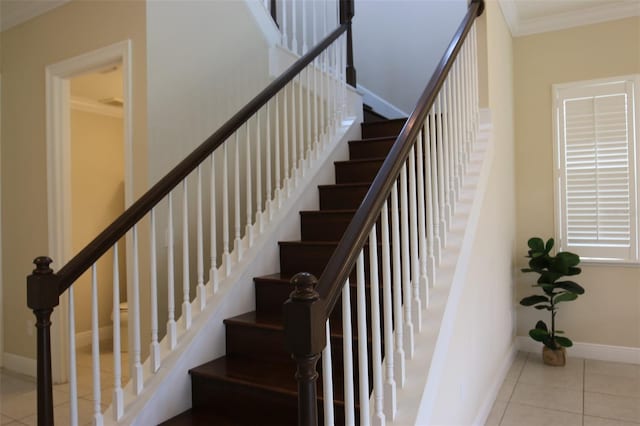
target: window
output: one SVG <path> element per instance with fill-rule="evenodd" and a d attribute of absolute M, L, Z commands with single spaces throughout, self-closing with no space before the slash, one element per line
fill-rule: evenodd
<path fill-rule="evenodd" d="M 556 224 L 556 234 L 562 249 L 577 252 L 584 260 L 597 260 L 615 262 L 639 262 L 638 173 L 640 158 L 638 153 L 639 91 L 640 75 L 602 80 L 571 83 L 553 86 Z"/>

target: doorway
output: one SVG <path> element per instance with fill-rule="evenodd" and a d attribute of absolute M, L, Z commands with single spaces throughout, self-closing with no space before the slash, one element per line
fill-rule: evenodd
<path fill-rule="evenodd" d="M 80 229 L 74 229 L 73 210 L 90 207 L 93 199 L 78 203 L 85 196 L 74 198 L 74 193 L 82 195 L 82 185 L 74 184 L 72 178 L 80 172 L 74 157 L 80 158 L 84 144 L 80 144 L 80 151 L 71 139 L 74 134 L 82 133 L 81 125 L 74 123 L 73 117 L 96 115 L 95 110 L 115 112 L 115 108 L 120 109 L 121 148 L 108 147 L 103 144 L 101 148 L 120 151 L 121 166 L 120 187 L 112 192 L 113 197 L 124 201 L 113 202 L 110 208 L 119 203 L 122 209 L 131 205 L 133 189 L 132 175 L 131 58 L 131 41 L 123 41 L 46 67 L 48 200 L 49 234 L 49 248 L 56 270 L 70 260 L 81 242 L 94 236 L 86 237 Z M 65 293 L 60 299 L 60 306 L 54 310 L 52 321 L 52 370 L 54 383 L 65 383 L 69 377 L 69 360 L 76 357 L 69 353 L 69 344 L 72 334 L 78 348 L 91 333 L 78 334 L 69 320 L 69 310 L 74 308 Z M 119 75 L 121 92 L 117 94 L 89 96 L 87 80 L 101 79 L 96 75 L 113 79 L 110 73 Z M 106 325 L 101 333 L 109 334 L 110 329 Z M 109 219 L 102 216 L 102 222 Z M 76 95 L 72 97 L 72 87 Z M 101 121 L 93 116 L 93 121 Z M 107 309 L 107 319 L 111 310 Z M 101 324 L 107 321 L 102 317 Z M 100 269 L 111 269 L 104 266 Z M 120 103 L 121 107 L 113 105 Z"/>

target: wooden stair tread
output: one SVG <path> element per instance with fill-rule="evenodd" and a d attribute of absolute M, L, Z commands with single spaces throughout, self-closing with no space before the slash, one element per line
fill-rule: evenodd
<path fill-rule="evenodd" d="M 336 161 L 333 163 L 337 165 L 346 164 L 355 164 L 379 162 L 380 163 L 384 162 L 385 158 L 386 157 L 374 157 L 370 158 L 366 158 L 356 159 L 344 160 Z"/>
<path fill-rule="evenodd" d="M 189 374 L 211 379 L 232 382 L 239 384 L 257 387 L 274 392 L 282 393 L 294 396 L 297 395 L 297 386 L 294 376 L 296 367 L 294 361 L 287 359 L 280 363 L 276 363 L 258 362 L 254 359 L 248 359 L 240 357 L 232 357 L 224 356 L 196 367 L 189 370 Z"/>
<path fill-rule="evenodd" d="M 321 189 L 328 188 L 336 188 L 334 187 L 343 188 L 361 188 L 366 187 L 368 188 L 371 184 L 371 182 L 357 182 L 355 183 L 339 183 L 320 185 L 317 187 Z"/>

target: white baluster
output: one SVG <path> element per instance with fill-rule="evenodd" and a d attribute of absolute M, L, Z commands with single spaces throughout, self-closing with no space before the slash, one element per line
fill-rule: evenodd
<path fill-rule="evenodd" d="M 301 26 L 302 34 L 302 54 L 303 54 L 307 53 L 308 49 L 307 42 L 307 17 L 306 8 L 305 4 L 308 2 L 303 1 L 301 2 L 302 16 Z"/>
<path fill-rule="evenodd" d="M 449 154 L 449 168 L 451 188 L 449 198 L 450 198 L 452 219 L 456 209 L 456 202 L 459 198 L 459 180 L 456 172 L 457 154 L 453 126 L 453 112 L 451 100 L 451 94 L 452 90 L 451 85 L 452 79 L 451 81 L 450 75 L 447 79 L 444 94 L 446 116 L 447 146 Z"/>
<path fill-rule="evenodd" d="M 192 317 L 190 298 L 189 253 L 189 238 L 188 209 L 188 189 L 186 177 L 183 181 L 183 218 L 182 255 L 182 279 L 183 287 L 182 320 L 186 330 L 191 329 Z"/>
<path fill-rule="evenodd" d="M 462 159 L 462 167 L 461 178 L 464 180 L 467 170 L 469 155 L 468 148 L 464 139 L 462 109 L 462 79 L 460 66 L 459 62 L 454 63 L 455 75 L 456 96 L 454 100 L 454 105 L 456 108 L 456 115 L 457 117 L 456 124 L 458 135 L 459 143 L 461 147 Z"/>
<path fill-rule="evenodd" d="M 113 247 L 113 301 L 112 305 L 113 331 L 113 348 L 114 370 L 114 382 L 113 399 L 112 403 L 114 416 L 113 420 L 117 421 L 124 415 L 124 407 L 123 392 L 121 380 L 121 359 L 120 310 L 119 304 L 120 299 L 119 260 L 117 242 Z"/>
<path fill-rule="evenodd" d="M 438 96 L 438 102 L 440 106 L 443 128 L 442 132 L 443 134 L 443 157 L 444 161 L 443 165 L 444 173 L 444 209 L 447 226 L 446 230 L 450 232 L 451 228 L 453 214 L 451 194 L 452 190 L 452 185 L 450 161 L 450 136 L 448 131 L 449 127 L 449 117 L 446 100 L 446 91 L 447 83 L 446 80 Z"/>
<path fill-rule="evenodd" d="M 289 48 L 288 41 L 288 37 L 287 32 L 288 34 L 287 12 L 287 2 L 286 0 L 282 0 L 281 4 L 282 12 L 282 20 L 281 24 L 282 32 L 282 44 L 285 48 Z"/>
<path fill-rule="evenodd" d="M 256 114 L 256 153 L 255 158 L 256 162 L 255 166 L 256 174 L 256 204 L 255 223 L 258 229 L 260 235 L 263 231 L 263 218 L 262 187 L 262 165 L 261 142 L 261 132 L 262 130 L 260 124 L 260 114 L 259 110 Z M 253 241 L 249 240 L 249 247 L 253 246 Z"/>
<path fill-rule="evenodd" d="M 99 330 L 98 309 L 98 293 L 97 270 L 97 265 L 94 263 L 91 268 L 91 313 L 92 335 L 92 364 L 93 386 L 93 425 L 100 426 L 103 424 L 103 418 L 101 406 L 101 387 L 100 364 Z"/>
<path fill-rule="evenodd" d="M 400 175 L 400 207 L 401 247 L 402 283 L 404 316 L 404 348 L 406 356 L 410 359 L 413 359 L 414 351 L 414 332 L 412 308 L 412 295 L 410 258 L 409 231 L 409 222 L 408 218 L 409 214 L 407 181 L 407 167 L 405 162 L 402 168 Z"/>
<path fill-rule="evenodd" d="M 241 242 L 241 204 L 240 200 L 241 196 L 240 183 L 240 158 L 239 147 L 240 143 L 239 136 L 239 131 L 236 131 L 235 136 L 234 176 L 234 221 L 234 249 L 236 256 L 236 260 L 239 262 L 243 257 L 243 248 Z M 250 176 L 251 172 L 250 161 L 250 149 L 247 135 L 247 151 L 245 155 L 247 163 L 245 169 L 248 176 L 246 183 L 250 185 Z M 251 200 L 251 195 L 248 189 L 246 193 L 248 209 L 250 210 Z M 248 234 L 250 221 L 250 212 L 248 214 L 249 218 L 247 222 L 247 236 Z"/>
<path fill-rule="evenodd" d="M 380 333 L 381 327 L 380 315 L 379 284 L 378 271 L 379 267 L 378 258 L 378 247 L 375 223 L 369 235 L 369 253 L 370 275 L 371 324 L 372 334 L 372 358 L 373 378 L 374 384 L 373 388 L 374 398 L 374 407 L 373 424 L 377 426 L 385 425 L 384 402 L 384 394 L 382 374 L 382 356 L 381 352 L 382 341 Z"/>
<path fill-rule="evenodd" d="M 351 306 L 350 297 L 350 283 L 347 279 L 342 291 L 342 307 L 343 329 L 343 353 L 344 375 L 344 392 L 345 414 L 345 425 L 355 425 L 355 408 L 354 385 L 353 355 L 352 342 Z"/>
<path fill-rule="evenodd" d="M 428 123 L 429 117 L 427 117 L 427 121 L 423 125 L 424 145 L 424 164 L 425 170 L 424 174 L 425 178 L 425 193 L 424 193 L 426 208 L 426 216 L 425 221 L 427 236 L 427 251 L 428 255 L 427 268 L 429 286 L 432 287 L 436 284 L 436 271 L 435 267 L 437 262 L 436 256 L 437 250 L 436 238 L 434 230 L 434 224 L 432 187 L 433 187 L 430 168 L 431 162 L 431 134 Z"/>
<path fill-rule="evenodd" d="M 217 225 L 216 202 L 216 180 L 215 176 L 216 172 L 215 163 L 215 151 L 211 156 L 210 191 L 210 269 L 209 278 L 212 285 L 212 292 L 213 294 L 217 293 L 219 285 L 218 280 L 217 255 Z"/>
<path fill-rule="evenodd" d="M 68 313 L 69 321 L 68 325 L 69 339 L 69 379 L 70 401 L 70 424 L 73 426 L 78 426 L 78 403 L 77 380 L 76 352 L 75 331 L 75 307 L 73 285 L 68 288 Z"/>
<path fill-rule="evenodd" d="M 230 244 L 229 243 L 229 236 L 230 228 L 229 211 L 228 166 L 228 152 L 227 147 L 229 143 L 227 140 L 223 145 L 223 186 L 222 184 L 223 190 L 222 198 L 223 206 L 223 225 L 222 229 L 223 235 L 223 260 L 225 277 L 229 276 L 231 272 L 231 257 L 229 251 Z"/>
<path fill-rule="evenodd" d="M 429 283 L 428 268 L 431 267 L 435 268 L 435 265 L 428 265 L 427 240 L 425 203 L 426 199 L 425 195 L 424 174 L 425 173 L 423 152 L 424 136 L 423 130 L 421 130 L 416 143 L 417 171 L 418 231 L 420 265 L 420 280 L 419 293 L 421 297 L 422 308 L 426 310 L 429 303 Z"/>
<path fill-rule="evenodd" d="M 253 245 L 253 218 L 252 201 L 253 197 L 252 190 L 252 174 L 250 132 L 250 126 L 248 121 L 246 127 L 246 151 L 245 156 L 246 164 L 245 162 L 246 174 L 245 182 L 246 188 L 245 187 L 246 197 L 246 225 L 245 232 L 249 246 Z"/>
<path fill-rule="evenodd" d="M 392 188 L 391 197 L 391 209 L 392 249 L 393 295 L 394 326 L 395 336 L 395 351 L 394 361 L 395 371 L 394 376 L 402 388 L 405 384 L 405 357 L 403 331 L 404 325 L 401 296 L 402 292 L 402 267 L 400 255 L 401 249 L 397 186 L 394 184 Z"/>
<path fill-rule="evenodd" d="M 333 382 L 332 361 L 331 346 L 330 323 L 328 318 L 327 320 L 325 329 L 326 341 L 326 345 L 322 353 L 323 385 L 323 398 L 324 402 L 323 406 L 324 416 L 324 426 L 332 426 L 334 423 L 334 409 Z"/>
<path fill-rule="evenodd" d="M 175 288 L 174 253 L 174 242 L 173 219 L 172 193 L 169 193 L 167 197 L 168 201 L 168 239 L 167 244 L 168 248 L 167 261 L 167 281 L 168 287 L 167 291 L 168 301 L 168 311 L 167 332 L 169 347 L 172 350 L 177 346 L 177 331 L 175 317 Z"/>
<path fill-rule="evenodd" d="M 294 53 L 298 53 L 297 29 L 297 15 L 296 6 L 297 0 L 292 0 L 291 5 L 291 12 L 292 22 L 291 26 L 292 38 L 292 50 Z"/>
<path fill-rule="evenodd" d="M 445 194 L 446 190 L 444 184 L 445 179 L 444 160 L 445 142 L 443 136 L 442 110 L 440 102 L 440 98 L 438 95 L 434 108 L 437 109 L 436 120 L 436 125 L 435 125 L 437 133 L 436 140 L 437 140 L 436 149 L 437 159 L 436 163 L 437 181 L 438 186 L 437 190 L 438 194 L 439 220 L 440 239 L 443 248 L 447 246 L 447 230 L 448 228 L 446 220 L 445 201 Z"/>
<path fill-rule="evenodd" d="M 299 124 L 298 129 L 299 131 L 298 140 L 299 158 L 298 169 L 300 177 L 302 177 L 306 175 L 304 154 L 305 156 L 304 142 L 304 118 L 303 95 L 302 72 L 298 74 L 299 95 L 298 100 L 298 110 L 299 108 L 298 121 Z"/>
<path fill-rule="evenodd" d="M 297 148 L 298 144 L 297 137 L 298 137 L 296 112 L 298 107 L 296 103 L 296 94 L 295 79 L 291 81 L 291 119 L 290 123 L 291 127 L 291 175 L 290 175 L 295 188 L 299 182 L 299 176 L 297 167 L 298 163 L 297 154 Z"/>
<path fill-rule="evenodd" d="M 289 165 L 289 139 L 288 112 L 288 93 L 287 95 L 289 85 L 286 85 L 283 90 L 284 99 L 283 108 L 283 145 L 284 150 L 283 155 L 283 168 L 285 192 L 287 197 L 291 195 L 291 187 Z"/>
<path fill-rule="evenodd" d="M 266 106 L 266 168 L 266 201 L 265 210 L 267 213 L 268 220 L 271 221 L 273 217 L 272 198 L 272 167 L 271 163 L 272 159 L 271 154 L 271 119 L 270 110 L 271 100 Z"/>
<path fill-rule="evenodd" d="M 430 170 L 431 180 L 430 186 L 429 188 L 431 192 L 433 221 L 432 223 L 433 227 L 434 248 L 435 250 L 434 254 L 438 265 L 440 264 L 441 260 L 442 243 L 440 237 L 440 223 L 438 197 L 438 185 L 437 162 L 436 118 L 434 108 L 432 108 L 429 114 L 430 122 L 429 121 L 430 133 L 430 151 L 429 149 L 431 164 Z"/>
<path fill-rule="evenodd" d="M 150 302 L 151 326 L 150 359 L 150 364 L 151 373 L 156 373 L 160 367 L 160 348 L 158 340 L 158 322 L 157 279 L 156 225 L 155 216 L 155 209 L 152 209 L 150 213 Z M 114 263 L 114 278 L 117 271 L 117 260 Z M 114 358 L 117 353 L 114 347 Z M 115 289 L 114 291 L 114 300 L 115 298 Z M 113 301 L 115 306 L 116 300 Z"/>
<path fill-rule="evenodd" d="M 306 107 L 306 116 L 305 125 L 307 132 L 306 131 L 305 147 L 306 145 L 305 155 L 307 159 L 306 167 L 310 167 L 311 162 L 312 144 L 313 143 L 312 136 L 312 121 L 311 98 L 311 78 L 310 74 L 312 70 L 312 66 L 308 65 L 305 69 L 306 81 L 306 100 L 307 98 Z"/>
<path fill-rule="evenodd" d="M 369 411 L 369 391 L 368 368 L 367 326 L 366 309 L 365 280 L 365 272 L 363 251 L 361 250 L 356 263 L 357 275 L 357 317 L 358 349 L 359 392 L 359 399 L 361 416 L 360 417 L 360 424 L 365 426 L 370 424 Z"/>
<path fill-rule="evenodd" d="M 197 291 L 196 296 L 198 299 L 200 312 L 204 311 L 207 297 L 204 282 L 204 243 L 203 239 L 204 229 L 202 209 L 202 175 L 200 164 L 197 168 L 197 218 L 196 217 L 197 225 L 196 237 L 197 245 L 196 249 L 197 253 Z"/>
<path fill-rule="evenodd" d="M 275 174 L 275 197 L 277 200 L 278 209 L 282 207 L 282 189 L 285 184 L 281 181 L 280 162 L 281 164 L 280 156 L 280 152 L 281 140 L 282 140 L 280 132 L 280 111 L 279 113 L 280 105 L 279 101 L 280 97 L 280 93 L 277 93 L 275 100 L 276 103 L 275 108 L 275 139 L 276 141 L 274 145 L 275 157 L 275 164 L 274 168 Z"/>
<path fill-rule="evenodd" d="M 412 293 L 411 305 L 412 305 L 413 322 L 417 328 L 417 332 L 421 332 L 422 328 L 422 314 L 421 295 L 419 287 L 420 283 L 420 263 L 418 249 L 418 222 L 416 177 L 415 158 L 415 149 L 412 147 L 409 157 L 408 165 L 409 185 L 409 190 L 408 194 L 409 200 L 409 209 L 407 213 L 409 222 L 410 248 L 410 258 Z"/>
<path fill-rule="evenodd" d="M 133 300 L 133 309 L 129 304 L 129 312 L 133 311 L 133 322 L 129 324 L 133 326 L 133 344 L 132 363 L 130 360 L 132 366 L 133 386 L 134 394 L 139 395 L 144 387 L 143 376 L 143 371 L 141 361 L 141 346 L 140 323 L 140 300 L 139 277 L 138 233 L 137 232 L 137 225 L 134 225 L 132 229 L 133 268 L 133 286 L 132 290 Z"/>
<path fill-rule="evenodd" d="M 384 340 L 385 379 L 383 392 L 384 396 L 384 407 L 385 417 L 393 421 L 396 416 L 397 409 L 396 384 L 394 376 L 395 371 L 394 362 L 393 316 L 393 305 L 391 269 L 390 233 L 388 219 L 388 209 L 387 202 L 384 202 L 381 213 L 382 263 L 383 261 L 382 274 L 383 296 Z"/>

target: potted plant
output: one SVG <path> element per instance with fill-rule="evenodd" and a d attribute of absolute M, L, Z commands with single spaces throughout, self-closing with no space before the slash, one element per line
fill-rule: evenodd
<path fill-rule="evenodd" d="M 557 366 L 565 366 L 566 358 L 566 352 L 565 348 L 574 345 L 570 339 L 559 335 L 565 333 L 561 330 L 556 330 L 555 319 L 559 303 L 573 301 L 580 295 L 584 293 L 584 288 L 575 282 L 563 278 L 581 274 L 581 269 L 577 266 L 580 262 L 579 256 L 569 252 L 559 252 L 554 256 L 550 255 L 555 241 L 551 238 L 545 243 L 542 239 L 535 237 L 528 240 L 528 248 L 529 267 L 521 270 L 526 273 L 533 272 L 539 275 L 537 282 L 533 287 L 538 287 L 542 290 L 543 294 L 534 295 L 523 298 L 519 303 L 524 306 L 533 306 L 537 309 L 550 311 L 551 318 L 551 324 L 549 328 L 544 321 L 538 321 L 534 329 L 529 331 L 529 335 L 535 340 L 543 343 L 543 360 L 545 364 Z"/>

